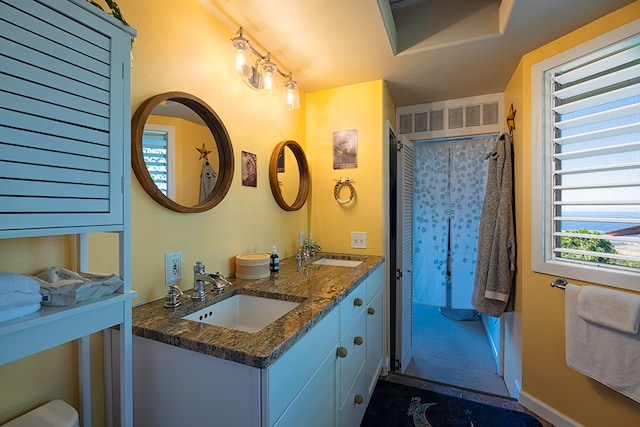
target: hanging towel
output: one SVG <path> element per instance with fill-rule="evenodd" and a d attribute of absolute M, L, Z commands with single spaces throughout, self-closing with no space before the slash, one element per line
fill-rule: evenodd
<path fill-rule="evenodd" d="M 201 173 L 200 188 L 200 196 L 199 200 L 201 204 L 209 195 L 213 189 L 215 185 L 217 178 L 217 174 L 214 170 L 209 161 L 205 161 L 202 167 Z"/>
<path fill-rule="evenodd" d="M 39 304 L 33 304 L 25 305 L 4 310 L 0 310 L 0 322 L 11 320 L 36 312 L 40 309 L 41 305 Z"/>
<path fill-rule="evenodd" d="M 12 292 L 33 293 L 39 292 L 40 286 L 38 282 L 33 277 L 19 274 L 0 271 L 0 295 Z"/>
<path fill-rule="evenodd" d="M 0 310 L 4 310 L 21 306 L 27 305 L 31 305 L 36 303 L 40 303 L 42 299 L 42 295 L 38 292 L 33 293 L 13 292 L 3 294 L 0 298 Z"/>
<path fill-rule="evenodd" d="M 623 332 L 634 334 L 638 334 L 640 323 L 640 295 L 608 289 L 596 286 L 583 286 L 578 297 L 577 306 L 577 315 L 585 320 Z"/>
<path fill-rule="evenodd" d="M 510 298 L 515 276 L 515 260 L 516 252 L 513 207 L 513 160 L 512 137 L 508 134 L 503 134 L 486 157 L 488 161 L 487 183 L 480 220 L 476 268 L 471 304 L 478 311 L 494 317 L 499 317 L 502 313 L 511 309 L 512 302 Z"/>
<path fill-rule="evenodd" d="M 566 362 L 568 367 L 589 377 L 640 403 L 640 334 L 632 334 L 609 328 L 583 319 L 577 312 L 580 295 L 583 290 L 579 285 L 567 284 L 565 291 L 565 322 Z"/>

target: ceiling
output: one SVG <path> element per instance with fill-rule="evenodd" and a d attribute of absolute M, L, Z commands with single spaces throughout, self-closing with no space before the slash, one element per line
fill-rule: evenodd
<path fill-rule="evenodd" d="M 392 98 L 397 107 L 499 92 L 503 91 L 523 55 L 635 0 L 376 0 L 197 0 L 230 29 L 230 39 L 241 25 L 246 36 L 262 53 L 271 52 L 273 61 L 291 72 L 303 91 L 309 92 L 380 79 L 386 80 Z"/>

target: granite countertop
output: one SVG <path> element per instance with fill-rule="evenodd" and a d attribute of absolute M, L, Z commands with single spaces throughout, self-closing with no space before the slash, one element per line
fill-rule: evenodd
<path fill-rule="evenodd" d="M 383 262 L 383 257 L 324 253 L 317 257 L 363 260 L 361 264 L 354 268 L 311 264 L 305 269 L 297 268 L 294 257 L 281 260 L 279 276 L 255 280 L 245 280 L 229 278 L 233 285 L 226 288 L 222 294 L 210 291 L 211 287 L 208 283 L 206 301 L 195 301 L 182 298 L 182 304 L 176 309 L 164 308 L 164 298 L 134 307 L 132 315 L 133 334 L 182 348 L 233 361 L 258 368 L 266 368 L 273 363 L 298 340 L 336 306 L 369 275 L 372 270 Z M 253 295 L 300 302 L 299 306 L 258 332 L 251 333 L 181 319 L 183 317 L 238 293 Z"/>

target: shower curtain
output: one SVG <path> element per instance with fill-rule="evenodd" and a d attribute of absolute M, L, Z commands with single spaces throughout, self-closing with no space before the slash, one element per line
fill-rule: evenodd
<path fill-rule="evenodd" d="M 485 155 L 495 143 L 497 137 L 491 136 L 415 144 L 414 151 L 414 262 L 413 303 L 447 307 L 447 281 L 450 280 L 450 304 L 451 308 L 471 309 L 471 299 L 475 273 L 479 223 L 485 187 L 487 170 Z"/>

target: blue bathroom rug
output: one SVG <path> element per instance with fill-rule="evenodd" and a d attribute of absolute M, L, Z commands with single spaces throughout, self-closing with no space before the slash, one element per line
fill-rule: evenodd
<path fill-rule="evenodd" d="M 525 413 L 470 401 L 463 399 L 382 380 L 377 382 L 374 392 L 360 427 L 535 427 L 541 427 L 540 422 L 534 417 Z"/>

